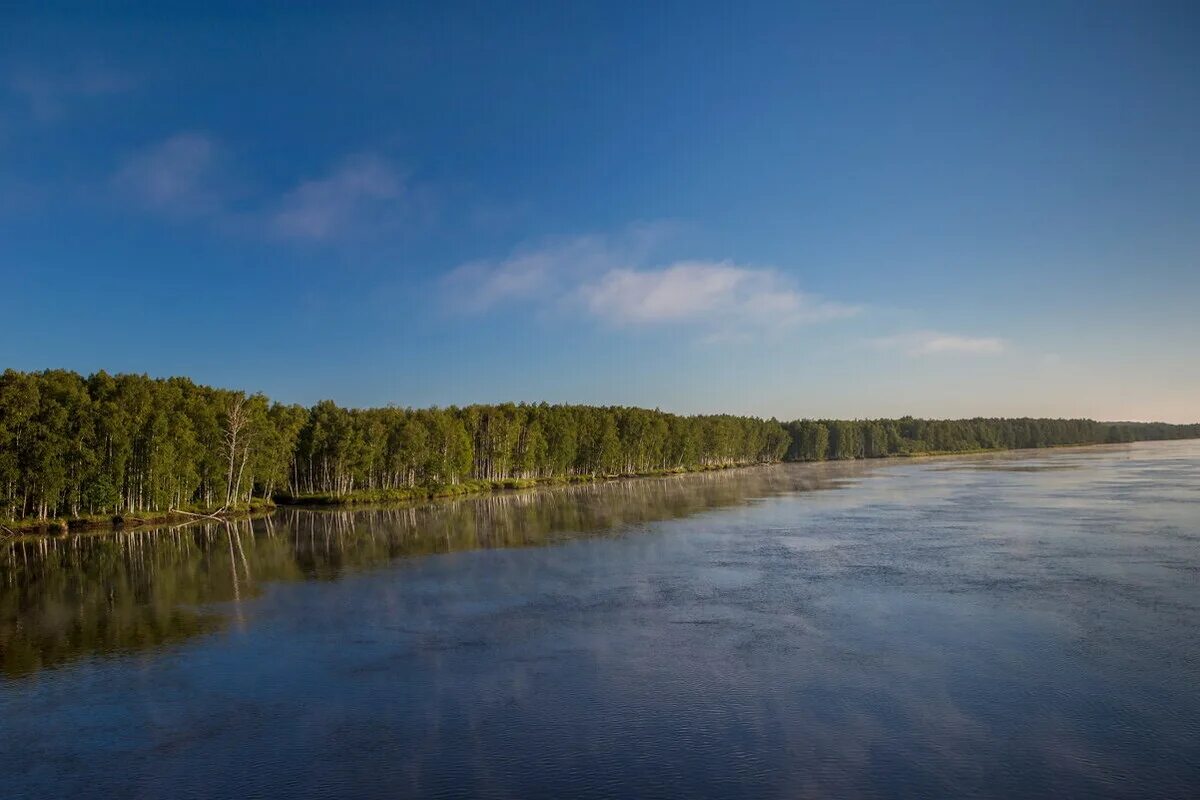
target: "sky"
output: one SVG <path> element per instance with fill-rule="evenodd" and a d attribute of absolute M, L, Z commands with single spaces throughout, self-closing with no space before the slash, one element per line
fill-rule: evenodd
<path fill-rule="evenodd" d="M 150 373 L 266 393 L 281 402 L 421 406 L 516 400 L 637 405 L 687 413 L 726 411 L 778 417 L 1059 416 L 1197 422 L 1200 407 L 1200 5 L 1091 2 L 266 4 L 3 4 L 0 17 L 0 368 Z"/>

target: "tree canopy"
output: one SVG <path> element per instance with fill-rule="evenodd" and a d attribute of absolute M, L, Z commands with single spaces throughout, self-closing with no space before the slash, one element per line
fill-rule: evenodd
<path fill-rule="evenodd" d="M 264 396 L 202 386 L 183 378 L 154 379 L 143 375 L 78 374 L 57 369 L 33 374 L 7 370 L 0 377 L 0 516 L 11 519 L 147 512 L 179 508 L 225 508 L 278 494 L 347 497 L 357 492 L 556 477 L 625 475 L 779 461 L 787 449 L 788 437 L 780 422 L 728 415 L 682 416 L 641 408 L 535 404 L 509 404 L 423 409 L 399 408 L 347 409 L 325 400 L 310 408 L 274 403 Z"/>
<path fill-rule="evenodd" d="M 135 513 L 183 508 L 226 509 L 281 494 L 339 499 L 366 493 L 389 496 L 420 487 L 644 474 L 792 460 L 805 461 L 1174 438 L 1200 437 L 1200 426 L 1048 419 L 892 420 L 803 420 L 787 423 L 737 415 L 681 415 L 633 407 L 511 403 L 423 409 L 392 407 L 350 410 L 325 400 L 310 408 L 271 402 L 266 396 L 198 385 L 187 379 L 99 372 L 87 377 L 63 369 L 29 373 L 7 370 L 0 377 L 0 517 L 12 519 Z"/>

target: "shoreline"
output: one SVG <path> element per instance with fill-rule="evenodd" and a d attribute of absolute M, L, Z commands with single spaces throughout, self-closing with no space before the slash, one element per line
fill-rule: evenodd
<path fill-rule="evenodd" d="M 493 480 L 468 480 L 455 484 L 424 487 L 420 486 L 389 490 L 359 490 L 340 496 L 319 493 L 295 496 L 277 494 L 273 500 L 280 506 L 303 507 L 341 507 L 361 505 L 401 505 L 418 504 L 432 501 L 482 496 L 520 490 L 624 481 L 728 471 L 737 469 L 772 466 L 788 462 L 779 461 L 746 462 L 686 468 L 677 468 L 631 473 L 562 476 L 535 478 L 513 478 Z"/>
<path fill-rule="evenodd" d="M 279 493 L 269 500 L 259 499 L 245 507 L 225 511 L 220 513 L 176 510 L 129 515 L 99 515 L 75 518 L 33 519 L 0 522 L 0 541 L 47 536 L 63 536 L 73 533 L 102 533 L 137 530 L 175 524 L 239 520 L 269 513 L 281 507 L 323 509 L 346 508 L 369 505 L 412 506 L 441 500 L 462 499 L 540 488 L 633 480 L 777 465 L 788 462 L 772 461 L 709 466 L 692 469 L 672 469 L 630 474 L 556 477 L 530 479 L 516 478 L 490 481 L 472 480 L 446 486 L 414 487 L 398 490 L 373 490 L 357 491 L 341 497 L 323 494 L 293 496 Z"/>
<path fill-rule="evenodd" d="M 93 515 L 73 518 L 33 519 L 0 522 L 0 542 L 4 539 L 43 536 L 59 536 L 71 533 L 110 532 L 155 527 L 206 520 L 213 521 L 228 521 L 268 513 L 276 508 L 276 504 L 268 500 L 258 500 L 247 506 L 220 512 L 216 510 L 207 512 L 187 511 L 174 509 L 136 514 Z"/>
<path fill-rule="evenodd" d="M 385 506 L 404 507 L 445 500 L 473 498 L 532 489 L 659 478 L 794 464 L 807 465 L 859 462 L 863 463 L 963 457 L 1000 454 L 1036 453 L 1044 451 L 1088 450 L 1160 441 L 1189 441 L 1185 439 L 1145 440 L 1141 442 L 1064 444 L 1033 448 L 989 448 L 964 451 L 934 451 L 892 454 L 875 458 L 771 461 L 708 466 L 692 469 L 680 468 L 628 474 L 571 476 L 533 479 L 473 480 L 447 486 L 415 487 L 396 490 L 361 490 L 342 496 L 319 494 L 293 496 L 279 493 L 269 500 L 258 500 L 245 507 L 226 511 L 218 514 L 176 510 L 138 515 L 111 515 L 65 519 L 9 521 L 0 522 L 0 541 L 43 536 L 61 536 L 73 533 L 108 533 L 208 521 L 228 522 L 266 514 L 282 507 L 318 509 L 352 508 L 358 506 Z"/>

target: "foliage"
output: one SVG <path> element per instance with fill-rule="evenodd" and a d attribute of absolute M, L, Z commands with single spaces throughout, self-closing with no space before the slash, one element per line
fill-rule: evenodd
<path fill-rule="evenodd" d="M 788 436 L 778 421 L 722 415 L 686 417 L 638 408 L 518 404 L 421 409 L 347 409 L 325 400 L 308 409 L 270 402 L 266 397 L 197 385 L 186 379 L 98 373 L 88 378 L 61 369 L 29 374 L 9 370 L 0 375 L 0 518 L 19 519 L 134 514 L 179 508 L 228 509 L 276 494 L 326 498 L 414 499 L 557 480 L 573 480 L 779 461 L 788 446 Z"/>

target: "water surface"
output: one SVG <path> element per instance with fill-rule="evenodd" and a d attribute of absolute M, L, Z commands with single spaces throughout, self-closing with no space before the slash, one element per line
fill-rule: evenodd
<path fill-rule="evenodd" d="M 1200 770 L 1200 442 L 1178 442 L 917 461 L 795 465 L 505 495 L 411 509 L 344 512 L 287 510 L 250 523 L 12 541 L 0 547 L 0 791 L 3 797 L 806 797 L 1194 796 Z"/>

